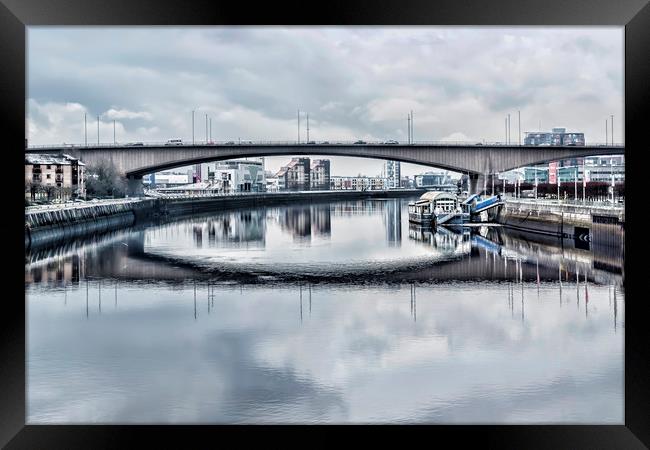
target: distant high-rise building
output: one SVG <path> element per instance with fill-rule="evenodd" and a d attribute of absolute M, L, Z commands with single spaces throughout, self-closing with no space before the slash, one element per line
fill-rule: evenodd
<path fill-rule="evenodd" d="M 420 188 L 425 188 L 430 187 L 439 186 L 444 184 L 447 178 L 444 173 L 425 172 L 427 173 L 415 175 L 415 187 Z"/>
<path fill-rule="evenodd" d="M 584 146 L 585 142 L 584 133 L 566 132 L 566 128 L 560 127 L 556 127 L 550 132 L 525 132 L 524 145 L 535 146 Z"/>
<path fill-rule="evenodd" d="M 321 159 L 317 159 L 312 161 L 310 169 L 310 186 L 312 190 L 330 190 L 330 160 Z"/>
<path fill-rule="evenodd" d="M 277 174 L 279 190 L 299 191 L 310 190 L 310 158 L 294 158 L 285 166 L 283 166 Z"/>
<path fill-rule="evenodd" d="M 386 175 L 388 188 L 399 188 L 401 184 L 400 182 L 401 178 L 400 163 L 399 161 L 386 161 Z"/>
<path fill-rule="evenodd" d="M 193 173 L 193 177 L 192 182 L 197 183 L 202 181 L 201 172 L 202 174 L 201 165 L 202 164 L 197 164 L 195 165 L 194 166 Z"/>

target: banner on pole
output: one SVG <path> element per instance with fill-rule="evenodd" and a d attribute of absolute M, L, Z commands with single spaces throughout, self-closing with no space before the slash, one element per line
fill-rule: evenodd
<path fill-rule="evenodd" d="M 559 179 L 557 171 L 558 167 L 558 163 L 556 162 L 550 162 L 549 165 L 549 183 L 552 184 L 557 184 Z"/>

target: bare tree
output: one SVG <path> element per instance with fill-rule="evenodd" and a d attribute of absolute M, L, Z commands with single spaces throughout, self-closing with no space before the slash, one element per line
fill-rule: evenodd
<path fill-rule="evenodd" d="M 86 188 L 86 192 L 88 196 L 105 197 L 109 196 L 122 197 L 126 194 L 126 181 L 123 177 L 119 176 L 115 167 L 110 161 L 102 161 L 87 169 Z"/>

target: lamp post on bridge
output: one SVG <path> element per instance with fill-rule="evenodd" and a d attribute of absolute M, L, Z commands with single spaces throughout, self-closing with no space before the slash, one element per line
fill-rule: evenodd
<path fill-rule="evenodd" d="M 585 167 L 585 161 L 583 157 L 583 200 L 583 205 L 586 204 L 586 179 L 587 173 Z"/>
<path fill-rule="evenodd" d="M 613 158 L 610 158 L 610 165 L 611 179 L 612 199 L 612 207 L 614 207 L 614 202 L 615 182 L 615 177 L 613 169 Z M 613 127 L 612 129 L 612 134 L 613 132 Z"/>

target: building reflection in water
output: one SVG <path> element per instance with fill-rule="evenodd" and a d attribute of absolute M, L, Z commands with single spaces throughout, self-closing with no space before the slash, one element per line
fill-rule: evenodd
<path fill-rule="evenodd" d="M 282 230 L 299 239 L 311 239 L 315 236 L 331 239 L 332 215 L 382 214 L 386 230 L 386 241 L 402 246 L 400 235 L 401 214 L 399 201 L 374 201 L 254 209 L 249 211 L 224 212 L 205 218 L 194 217 L 166 225 L 138 230 L 133 229 L 77 241 L 51 249 L 36 250 L 26 255 L 25 284 L 56 285 L 77 284 L 86 277 L 102 277 L 131 280 L 140 279 L 180 280 L 200 276 L 191 258 L 180 266 L 145 252 L 145 243 L 155 234 L 165 235 L 168 240 L 180 239 L 185 235 L 193 245 L 216 247 L 265 246 L 266 221 L 277 218 Z M 498 227 L 483 227 L 471 230 L 466 227 L 439 227 L 435 230 L 419 227 L 409 224 L 409 238 L 436 249 L 443 254 L 461 258 L 457 263 L 433 264 L 415 274 L 395 272 L 396 281 L 407 275 L 411 278 L 477 279 L 526 281 L 535 283 L 538 296 L 541 283 L 551 281 L 555 283 L 561 302 L 567 299 L 567 287 L 575 282 L 578 307 L 585 307 L 588 287 L 585 281 L 601 285 L 615 285 L 622 290 L 622 259 L 619 254 L 594 253 L 593 249 L 572 248 L 566 243 L 558 245 L 558 239 L 539 235 L 530 236 Z M 618 309 L 619 298 L 611 304 L 613 309 Z"/>
<path fill-rule="evenodd" d="M 331 238 L 331 219 L 332 211 L 330 203 L 321 205 L 308 205 L 285 207 L 277 214 L 277 216 L 281 230 L 292 235 L 294 241 L 307 243 L 311 241 L 312 235 L 318 237 L 327 238 Z"/>
<path fill-rule="evenodd" d="M 235 247 L 250 247 L 251 245 L 260 248 L 265 248 L 266 221 L 265 210 L 261 209 L 242 211 L 228 212 L 199 221 L 192 225 L 193 240 L 196 247 L 201 249 L 203 246 L 204 238 L 207 238 L 208 247 L 212 248 Z"/>
<path fill-rule="evenodd" d="M 385 203 L 383 220 L 386 231 L 386 239 L 390 247 L 400 247 L 401 245 L 402 230 L 401 225 L 401 203 L 399 199 L 388 199 Z"/>
<path fill-rule="evenodd" d="M 312 233 L 316 236 L 327 238 L 331 237 L 331 207 L 329 203 L 325 205 L 311 205 L 311 215 Z"/>

